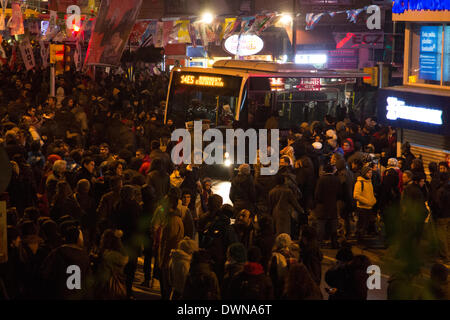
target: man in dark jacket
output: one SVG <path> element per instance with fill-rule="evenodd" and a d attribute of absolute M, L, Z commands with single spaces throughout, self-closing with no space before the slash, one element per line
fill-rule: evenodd
<path fill-rule="evenodd" d="M 339 178 L 333 174 L 334 168 L 330 164 L 324 165 L 324 175 L 319 178 L 316 188 L 315 197 L 315 201 L 316 205 L 315 209 L 315 213 L 317 220 L 319 241 L 322 241 L 326 239 L 328 234 L 331 238 L 332 248 L 338 248 L 337 235 L 337 201 L 342 199 L 342 187 Z"/>
<path fill-rule="evenodd" d="M 162 167 L 165 172 L 170 173 L 173 171 L 173 164 L 168 153 L 164 152 L 160 149 L 160 142 L 154 139 L 151 143 L 151 151 L 149 155 L 150 162 L 156 159 L 160 159 L 162 162 Z"/>
<path fill-rule="evenodd" d="M 243 208 L 249 210 L 254 213 L 254 204 L 256 200 L 255 188 L 253 180 L 250 174 L 250 166 L 247 164 L 242 164 L 239 168 L 238 175 L 233 179 L 231 183 L 230 194 L 230 199 L 233 203 L 234 207 L 236 213 L 240 212 Z"/>
<path fill-rule="evenodd" d="M 42 277 L 45 284 L 46 297 L 50 299 L 81 300 L 89 299 L 91 295 L 92 282 L 89 257 L 83 248 L 83 242 L 80 230 L 73 224 L 62 229 L 65 240 L 65 244 L 53 250 L 45 260 L 42 267 Z M 69 289 L 69 284 L 74 287 Z"/>
<path fill-rule="evenodd" d="M 335 153 L 332 157 L 332 161 L 333 163 L 333 157 L 336 158 L 334 164 L 330 163 L 335 166 L 337 170 L 336 175 L 339 179 L 342 192 L 342 199 L 338 200 L 338 204 L 337 202 L 339 216 L 345 221 L 345 230 L 347 235 L 349 236 L 351 232 L 350 227 L 350 223 L 351 215 L 353 207 L 353 187 L 354 181 L 353 174 L 347 167 L 345 160 L 341 158 Z"/>
<path fill-rule="evenodd" d="M 170 177 L 164 169 L 162 159 L 157 158 L 152 160 L 149 174 L 147 175 L 147 179 L 146 184 L 152 186 L 155 191 L 155 199 L 158 203 L 167 193 L 169 189 L 170 185 Z"/>
<path fill-rule="evenodd" d="M 300 216 L 305 214 L 303 209 L 298 202 L 290 188 L 285 183 L 284 175 L 278 174 L 276 178 L 277 183 L 276 187 L 271 190 L 269 194 L 269 202 L 272 216 L 275 223 L 276 235 L 284 233 L 291 234 L 291 219 L 299 221 L 301 220 Z M 305 220 L 304 216 L 302 220 Z"/>

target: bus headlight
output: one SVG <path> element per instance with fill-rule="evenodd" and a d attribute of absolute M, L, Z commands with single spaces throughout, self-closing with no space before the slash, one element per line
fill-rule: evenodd
<path fill-rule="evenodd" d="M 231 160 L 230 159 L 226 159 L 224 162 L 224 165 L 228 167 L 231 165 Z"/>

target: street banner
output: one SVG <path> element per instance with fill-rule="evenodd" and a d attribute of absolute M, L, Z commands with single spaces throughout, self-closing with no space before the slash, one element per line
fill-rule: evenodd
<path fill-rule="evenodd" d="M 173 43 L 191 43 L 191 39 L 189 33 L 189 27 L 190 21 L 188 20 L 179 20 L 175 22 L 171 35 L 171 40 L 173 40 Z"/>
<path fill-rule="evenodd" d="M 10 32 L 11 36 L 24 34 L 24 30 L 23 17 L 19 3 L 12 3 L 12 15 L 9 21 L 7 26 L 11 29 Z"/>
<path fill-rule="evenodd" d="M 52 27 L 56 26 L 57 20 L 57 12 L 55 11 L 50 11 L 50 17 L 49 24 L 50 22 L 50 27 Z"/>
<path fill-rule="evenodd" d="M 169 42 L 172 29 L 173 29 L 174 21 L 164 21 L 163 24 L 163 46 L 166 47 L 166 46 Z"/>
<path fill-rule="evenodd" d="M 2 31 L 6 29 L 5 22 L 5 11 L 7 7 L 8 1 L 9 0 L 0 0 L 1 9 L 0 14 L 0 31 Z"/>
<path fill-rule="evenodd" d="M 40 52 L 42 64 L 43 69 L 45 69 L 48 67 L 49 63 L 49 58 L 50 46 L 46 46 L 43 40 L 42 40 L 38 43 L 40 43 Z"/>
<path fill-rule="evenodd" d="M 142 42 L 142 39 L 147 30 L 148 27 L 153 20 L 138 20 L 134 25 L 130 35 L 129 42 L 131 46 L 140 46 Z"/>
<path fill-rule="evenodd" d="M 101 3 L 93 32 L 89 44 L 86 60 L 86 65 L 98 65 L 115 66 L 119 65 L 123 51 L 126 45 L 132 29 L 136 21 L 140 8 L 142 4 L 142 0 L 103 0 Z"/>
<path fill-rule="evenodd" d="M 162 48 L 163 46 L 163 39 L 164 27 L 163 22 L 157 22 L 156 31 L 154 42 L 154 46 L 158 48 Z"/>
<path fill-rule="evenodd" d="M 231 35 L 234 28 L 236 22 L 236 18 L 226 18 L 222 29 L 221 40 Z"/>
<path fill-rule="evenodd" d="M 30 43 L 29 39 L 25 39 L 20 43 L 19 47 L 21 54 L 21 56 L 27 71 L 33 69 L 35 66 L 35 61 L 32 47 Z"/>

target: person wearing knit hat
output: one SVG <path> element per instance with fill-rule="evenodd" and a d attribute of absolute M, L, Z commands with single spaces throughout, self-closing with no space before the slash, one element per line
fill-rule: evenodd
<path fill-rule="evenodd" d="M 53 154 L 49 155 L 47 159 L 49 163 L 53 165 L 57 160 L 62 160 L 61 156 L 60 156 L 56 154 Z"/>
<path fill-rule="evenodd" d="M 228 247 L 227 254 L 228 262 L 233 263 L 245 263 L 247 259 L 246 249 L 242 243 L 237 242 L 232 244 Z"/>
<path fill-rule="evenodd" d="M 356 211 L 358 215 L 357 236 L 360 241 L 361 237 L 368 233 L 369 228 L 372 228 L 375 221 L 376 215 L 373 210 L 373 208 L 377 201 L 375 197 L 373 188 L 372 179 L 372 169 L 368 166 L 364 166 L 361 170 L 361 176 L 358 177 L 354 187 L 353 197 L 356 201 L 357 207 Z"/>
<path fill-rule="evenodd" d="M 227 250 L 227 260 L 225 263 L 225 270 L 222 287 L 223 288 L 222 293 L 224 299 L 231 299 L 233 298 L 230 292 L 230 287 L 232 279 L 238 274 L 242 272 L 247 261 L 247 254 L 246 249 L 242 243 L 237 242 L 230 245 Z"/>

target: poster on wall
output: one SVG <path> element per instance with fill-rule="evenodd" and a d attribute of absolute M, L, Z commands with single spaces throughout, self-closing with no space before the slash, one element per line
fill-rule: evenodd
<path fill-rule="evenodd" d="M 442 42 L 442 36 L 443 26 L 421 26 L 420 33 L 420 44 L 419 73 L 419 79 L 426 80 L 441 81 L 441 64 Z"/>
<path fill-rule="evenodd" d="M 103 0 L 100 6 L 94 29 L 89 44 L 86 60 L 86 65 L 100 65 L 115 66 L 119 64 L 122 54 L 138 15 L 140 8 L 142 4 L 142 0 Z"/>
<path fill-rule="evenodd" d="M 348 69 L 346 70 L 354 69 L 358 69 L 359 55 L 359 49 L 341 49 L 339 50 L 332 50 L 328 51 L 328 58 L 327 67 L 330 69 Z"/>

